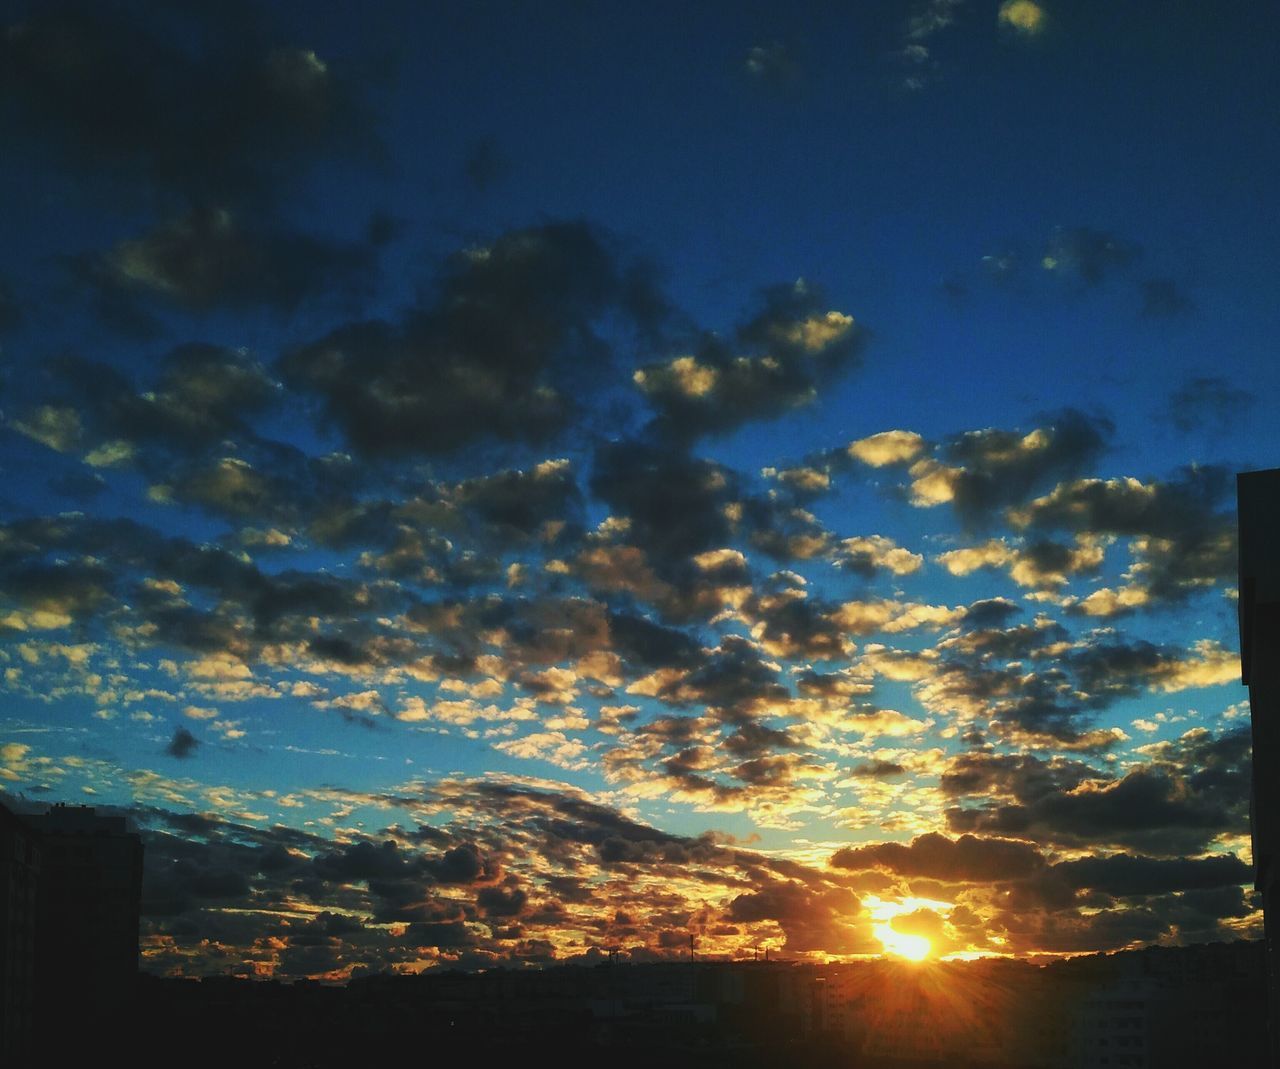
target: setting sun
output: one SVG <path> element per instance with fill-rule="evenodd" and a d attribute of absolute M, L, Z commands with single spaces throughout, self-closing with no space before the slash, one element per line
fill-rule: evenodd
<path fill-rule="evenodd" d="M 863 902 L 875 923 L 872 931 L 883 947 L 885 953 L 914 961 L 921 961 L 930 956 L 934 948 L 933 943 L 927 936 L 914 932 L 901 931 L 893 926 L 896 919 L 913 917 L 926 910 L 935 915 L 939 922 L 953 907 L 948 903 L 910 896 L 896 902 L 883 900 L 876 896 L 868 896 Z"/>
<path fill-rule="evenodd" d="M 905 934 L 893 930 L 887 921 L 873 928 L 874 934 L 882 943 L 887 953 L 903 957 L 913 961 L 922 961 L 929 955 L 931 948 L 930 940 L 922 936 Z"/>

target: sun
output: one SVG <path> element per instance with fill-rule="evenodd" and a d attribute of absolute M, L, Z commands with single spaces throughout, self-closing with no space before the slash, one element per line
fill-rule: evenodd
<path fill-rule="evenodd" d="M 873 933 L 881 942 L 886 952 L 913 961 L 922 961 L 927 958 L 932 948 L 929 940 L 923 936 L 902 933 L 891 929 L 889 922 L 875 926 Z"/>
<path fill-rule="evenodd" d="M 923 908 L 949 912 L 952 904 L 920 898 L 909 897 L 897 902 L 881 900 L 878 896 L 870 895 L 864 899 L 864 905 L 876 923 L 871 931 L 881 943 L 886 953 L 918 963 L 928 958 L 933 949 L 931 940 L 922 935 L 901 932 L 892 927 L 892 922 L 895 917 Z"/>

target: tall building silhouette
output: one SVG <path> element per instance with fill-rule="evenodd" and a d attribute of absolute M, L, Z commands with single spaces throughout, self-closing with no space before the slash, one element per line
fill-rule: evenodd
<path fill-rule="evenodd" d="M 1277 941 L 1280 937 L 1280 799 L 1280 468 L 1237 475 L 1239 539 L 1239 613 L 1242 677 L 1249 689 L 1252 733 L 1251 833 L 1256 887 L 1263 897 L 1267 969 L 1271 1064 L 1280 1067 L 1280 965 L 1277 961 Z"/>
<path fill-rule="evenodd" d="M 30 1050 L 33 1020 L 37 897 L 41 855 L 38 834 L 18 816 L 0 803 L 0 1064 L 24 1064 Z"/>
<path fill-rule="evenodd" d="M 133 1002 L 137 980 L 143 847 L 139 836 L 128 831 L 124 817 L 99 815 L 92 807 L 57 804 L 43 814 L 25 818 L 41 834 L 42 858 L 37 899 L 35 985 L 35 1019 L 42 1047 L 55 1021 L 65 1021 L 69 1012 L 83 1022 L 110 1022 Z"/>

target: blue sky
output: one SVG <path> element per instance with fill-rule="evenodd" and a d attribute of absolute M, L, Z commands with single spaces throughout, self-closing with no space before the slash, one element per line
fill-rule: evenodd
<path fill-rule="evenodd" d="M 1275 12 L 1267 6 L 934 1 L 779 9 L 774 5 L 369 5 L 367 10 L 247 4 L 199 14 L 144 4 L 6 6 L 0 112 L 8 144 L 0 191 L 11 209 L 0 246 L 0 667 L 5 672 L 0 775 L 14 805 L 70 800 L 128 809 L 149 837 L 146 956 L 153 969 L 346 976 L 354 970 L 553 960 L 619 947 L 657 956 L 695 936 L 725 956 L 764 939 L 794 955 L 881 953 L 862 896 L 943 903 L 900 922 L 944 953 L 1060 953 L 1249 935 L 1246 708 L 1236 654 L 1233 472 L 1276 465 L 1275 282 Z M 324 916 L 356 926 L 321 957 L 300 952 Z M 1114 875 L 1125 864 L 1152 872 L 1140 891 Z"/>

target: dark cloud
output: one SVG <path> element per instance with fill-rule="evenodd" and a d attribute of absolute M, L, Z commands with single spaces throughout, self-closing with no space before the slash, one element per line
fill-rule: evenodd
<path fill-rule="evenodd" d="M 1053 875 L 1075 889 L 1088 889 L 1119 897 L 1144 896 L 1176 891 L 1196 891 L 1239 886 L 1252 881 L 1252 868 L 1233 855 L 1220 855 L 1203 858 L 1153 858 L 1123 854 L 1114 854 L 1062 862 L 1052 867 Z"/>
<path fill-rule="evenodd" d="M 1107 447 L 1115 428 L 1109 419 L 1068 409 L 1055 416 L 1048 423 L 1028 433 L 991 429 L 965 433 L 945 441 L 937 451 L 948 467 L 944 472 L 954 508 L 967 524 L 982 524 L 995 510 L 1023 501 L 1036 489 L 1052 481 L 1076 474 L 1096 462 Z"/>
<path fill-rule="evenodd" d="M 1017 251 L 1011 248 L 1007 248 L 982 256 L 981 265 L 985 274 L 997 282 L 1003 283 L 1008 281 L 1021 271 L 1023 263 L 1023 256 Z"/>
<path fill-rule="evenodd" d="M 615 358 L 601 326 L 608 317 L 632 328 L 645 327 L 661 300 L 655 296 L 643 265 L 621 261 L 603 236 L 584 223 L 569 221 L 509 232 L 487 247 L 458 254 L 444 271 L 435 299 L 412 310 L 401 323 L 369 322 L 348 325 L 286 356 L 280 367 L 289 383 L 318 399 L 323 417 L 340 429 L 353 446 L 368 454 L 438 454 L 489 442 L 542 444 L 565 430 L 599 388 Z"/>
<path fill-rule="evenodd" d="M 409 863 L 395 842 L 389 841 L 378 844 L 367 841 L 360 841 L 316 858 L 315 865 L 317 873 L 327 880 L 342 882 L 357 880 L 386 880 L 403 876 L 409 869 Z"/>
<path fill-rule="evenodd" d="M 963 620 L 964 626 L 976 629 L 1001 629 L 1008 623 L 1011 617 L 1018 614 L 1022 611 L 1020 607 L 1004 598 L 994 598 L 981 600 L 970 604 L 966 610 Z"/>
<path fill-rule="evenodd" d="M 512 170 L 511 163 L 492 139 L 481 139 L 472 144 L 466 154 L 463 164 L 463 173 L 470 186 L 477 191 L 483 193 L 506 178 Z"/>
<path fill-rule="evenodd" d="M 738 476 L 733 471 L 711 461 L 691 459 L 684 451 L 649 445 L 635 440 L 604 445 L 596 451 L 590 483 L 591 492 L 616 514 L 631 521 L 627 539 L 644 550 L 655 566 L 662 570 L 697 554 L 728 545 L 732 540 L 732 526 L 724 507 L 737 499 Z"/>
<path fill-rule="evenodd" d="M 25 316 L 23 307 L 8 279 L 0 276 L 0 333 L 4 333 L 15 329 L 23 323 Z"/>
<path fill-rule="evenodd" d="M 1218 646 L 1201 643 L 1192 651 L 1137 640 L 1125 641 L 1108 630 L 1094 632 L 1065 647 L 1058 645 L 1050 658 L 1042 651 L 1065 637 L 1061 627 L 1022 627 L 1005 630 L 975 631 L 944 639 L 938 646 L 943 655 L 920 692 L 930 708 L 961 708 L 974 718 L 988 716 L 993 726 L 1024 746 L 1041 747 L 1059 745 L 1082 751 L 1108 749 L 1120 740 L 1113 731 L 1091 728 L 1095 717 L 1118 701 L 1150 691 L 1175 691 L 1219 681 L 1224 655 Z"/>
<path fill-rule="evenodd" d="M 217 508 L 230 503 L 236 512 L 268 515 L 288 508 L 301 491 L 288 492 L 287 484 L 314 485 L 319 466 L 297 450 L 258 439 L 248 421 L 265 413 L 279 397 L 279 388 L 257 361 L 244 352 L 193 342 L 166 353 L 155 381 L 140 389 L 127 376 L 104 364 L 73 357 L 58 360 L 53 370 L 53 395 L 59 407 L 74 413 L 82 441 L 75 443 L 98 466 L 133 466 L 177 489 L 175 493 Z M 234 487 L 241 494 L 253 491 L 260 500 L 273 490 L 270 502 L 219 500 Z M 271 476 L 260 475 L 252 462 L 271 471 Z M 229 455 L 240 451 L 253 460 Z"/>
<path fill-rule="evenodd" d="M 496 871 L 474 843 L 463 843 L 445 851 L 437 858 L 430 859 L 427 863 L 426 868 L 434 878 L 445 884 L 469 884 L 493 878 Z"/>
<path fill-rule="evenodd" d="M 1028 529 L 1060 529 L 1134 538 L 1137 579 L 1153 601 L 1178 601 L 1194 590 L 1235 575 L 1237 568 L 1234 514 L 1221 509 L 1231 490 L 1230 472 L 1218 466 L 1192 466 L 1170 480 L 1142 482 L 1136 479 L 1082 479 L 1061 483 L 1050 494 L 1010 513 L 1015 524 Z"/>
<path fill-rule="evenodd" d="M 1127 640 L 1105 635 L 1097 641 L 1088 642 L 1064 655 L 1063 662 L 1075 678 L 1076 688 L 1090 705 L 1103 706 L 1118 698 L 1133 696 L 1175 676 L 1183 664 L 1183 651 L 1158 646 L 1142 640 Z"/>
<path fill-rule="evenodd" d="M 744 613 L 759 626 L 758 639 L 770 653 L 791 658 L 829 660 L 846 656 L 852 649 L 850 635 L 853 630 L 848 622 L 841 619 L 838 606 L 813 597 L 807 597 L 797 592 L 790 596 L 763 596 L 750 598 L 743 608 Z"/>
<path fill-rule="evenodd" d="M 86 502 L 98 497 L 107 487 L 106 480 L 97 473 L 78 471 L 71 471 L 49 480 L 49 487 L 57 493 L 77 501 Z"/>
<path fill-rule="evenodd" d="M 165 753 L 172 757 L 183 759 L 194 757 L 195 753 L 201 744 L 199 740 L 189 731 L 182 727 L 178 727 L 175 731 L 172 738 L 165 749 Z"/>
<path fill-rule="evenodd" d="M 613 647 L 626 662 L 649 669 L 665 666 L 674 667 L 692 667 L 699 659 L 699 642 L 684 631 L 660 625 L 636 614 L 613 610 L 609 615 L 609 628 Z"/>
<path fill-rule="evenodd" d="M 204 207 L 165 222 L 136 239 L 123 241 L 108 253 L 80 259 L 75 270 L 99 291 L 104 305 L 112 316 L 121 317 L 127 333 L 130 322 L 146 323 L 145 305 L 131 307 L 130 301 L 151 300 L 175 304 L 189 311 L 206 311 L 218 306 L 237 308 L 262 305 L 289 312 L 310 296 L 367 290 L 375 280 L 376 262 L 373 245 L 322 238 L 269 222 L 255 221 L 225 207 Z"/>
<path fill-rule="evenodd" d="M 980 807 L 952 807 L 945 813 L 951 830 L 1013 836 L 1074 846 L 1112 846 L 1164 857 L 1200 852 L 1218 836 L 1239 830 L 1247 822 L 1247 730 L 1213 736 L 1205 732 L 1180 745 L 1169 744 L 1151 763 L 1134 767 L 1118 779 L 1075 763 L 1053 765 L 1026 758 L 969 755 L 955 772 L 943 776 L 943 790 L 952 795 L 994 792 L 993 800 Z"/>
<path fill-rule="evenodd" d="M 1169 395 L 1168 414 L 1174 426 L 1185 435 L 1204 430 L 1220 434 L 1249 413 L 1257 402 L 1255 395 L 1234 385 L 1226 379 L 1218 376 L 1200 376 L 1192 378 Z"/>
<path fill-rule="evenodd" d="M 863 926 L 855 924 L 862 907 L 860 901 L 852 891 L 842 888 L 817 892 L 803 885 L 790 882 L 776 882 L 760 890 L 740 895 L 731 901 L 725 917 L 731 922 L 748 924 L 770 921 L 775 922 L 785 934 L 787 949 L 794 953 L 824 949 L 831 953 L 858 953 L 870 950 L 877 945 Z"/>
<path fill-rule="evenodd" d="M 581 530 L 583 500 L 572 466 L 567 462 L 546 462 L 528 471 L 507 470 L 461 482 L 454 488 L 453 497 L 464 507 L 476 515 L 485 525 L 511 537 L 527 538 L 545 530 L 547 524 L 558 524 L 562 529 L 556 538 L 565 539 L 565 527 L 571 534 Z"/>
<path fill-rule="evenodd" d="M 446 922 L 412 922 L 404 935 L 410 945 L 421 947 L 432 947 L 444 950 L 454 950 L 478 945 L 480 941 L 476 934 L 461 921 L 450 921 Z"/>
<path fill-rule="evenodd" d="M 1110 233 L 1085 227 L 1055 229 L 1046 245 L 1042 259 L 1042 266 L 1047 270 L 1061 273 L 1089 286 L 1095 286 L 1101 283 L 1107 274 L 1130 265 L 1141 253 L 1140 246 L 1130 244 Z"/>
<path fill-rule="evenodd" d="M 812 516 L 777 499 L 753 493 L 740 473 L 714 461 L 692 457 L 682 449 L 635 439 L 604 444 L 596 449 L 589 484 L 591 494 L 609 506 L 612 516 L 627 523 L 610 541 L 588 546 L 577 563 L 587 582 L 601 593 L 626 592 L 650 602 L 671 623 L 712 617 L 725 606 L 727 592 L 752 585 L 746 557 L 732 547 L 743 542 L 779 560 L 813 559 L 828 551 L 831 536 Z"/>
<path fill-rule="evenodd" d="M 519 916 L 524 912 L 528 902 L 528 894 L 521 888 L 486 887 L 480 890 L 477 895 L 477 905 L 483 914 L 489 917 L 508 918 Z"/>
<path fill-rule="evenodd" d="M 0 590 L 22 606 L 80 622 L 86 621 L 109 604 L 112 578 L 107 569 L 97 562 L 60 560 L 52 563 L 36 560 L 0 568 Z"/>
<path fill-rule="evenodd" d="M 782 683 L 778 667 L 766 661 L 752 643 L 740 637 L 730 635 L 724 637 L 718 647 L 701 664 L 661 696 L 680 704 L 694 704 L 721 710 L 732 715 L 746 716 L 771 700 L 785 700 L 790 693 Z"/>
<path fill-rule="evenodd" d="M 986 838 L 965 834 L 954 840 L 935 833 L 927 833 L 912 840 L 911 844 L 885 843 L 840 849 L 831 857 L 830 864 L 835 867 L 853 870 L 880 868 L 908 877 L 924 877 L 953 882 L 995 882 L 1015 880 L 1033 873 L 1044 865 L 1044 858 L 1033 844 L 1010 839 Z"/>
<path fill-rule="evenodd" d="M 128 521 L 99 521 L 72 514 L 57 519 L 17 521 L 1 529 L 6 536 L 0 550 L 0 590 L 25 607 L 86 621 L 113 612 L 131 614 L 135 623 L 155 631 L 157 642 L 166 647 L 184 647 L 197 653 L 222 652 L 242 662 L 254 662 L 273 642 L 315 643 L 318 656 L 331 656 L 347 665 L 400 663 L 423 656 L 420 641 L 376 621 L 394 602 L 407 609 L 411 596 L 388 584 L 369 586 L 357 580 L 289 569 L 268 573 L 229 549 L 165 537 L 153 529 Z M 59 553 L 62 564 L 43 563 L 48 553 Z"/>
<path fill-rule="evenodd" d="M 168 12 L 167 29 L 142 21 L 127 6 L 56 3 L 38 7 L 34 15 L 8 26 L 0 42 L 0 91 L 35 136 L 56 142 L 76 166 L 100 167 L 105 178 L 122 171 L 197 203 L 216 203 L 226 196 L 271 198 L 312 159 L 341 152 L 368 151 L 377 144 L 369 112 L 351 83 L 323 58 L 291 43 L 275 41 L 250 8 L 239 5 L 210 9 L 185 8 Z"/>
<path fill-rule="evenodd" d="M 1142 315 L 1149 318 L 1169 318 L 1178 316 L 1191 311 L 1194 307 L 1193 303 L 1172 278 L 1156 277 L 1143 280 L 1140 285 L 1142 297 Z"/>
<path fill-rule="evenodd" d="M 765 44 L 753 46 L 749 49 L 743 62 L 743 69 L 746 75 L 754 81 L 776 88 L 786 87 L 794 82 L 799 75 L 801 68 L 792 48 L 778 40 Z"/>
<path fill-rule="evenodd" d="M 856 764 L 848 768 L 848 775 L 859 778 L 889 778 L 904 774 L 907 769 L 900 763 L 879 759 L 875 760 Z"/>
<path fill-rule="evenodd" d="M 1141 677 L 1133 676 L 1112 686 L 1108 680 L 1095 695 L 1084 689 L 1071 671 L 1074 665 L 1055 662 L 1036 665 L 1032 670 L 1016 659 L 1000 665 L 996 658 L 1032 656 L 1050 641 L 1049 629 L 1024 627 L 1001 631 L 975 631 L 942 642 L 946 653 L 919 692 L 931 708 L 964 709 L 968 718 L 986 719 L 997 733 L 1025 747 L 1044 748 L 1063 747 L 1074 750 L 1106 750 L 1119 742 L 1114 733 L 1091 728 L 1095 715 L 1117 698 L 1138 692 Z M 1161 656 L 1158 668 L 1172 671 L 1172 665 Z M 1084 658 L 1080 667 L 1086 672 L 1093 662 Z"/>
<path fill-rule="evenodd" d="M 1038 254 L 1027 247 L 1027 242 L 1012 241 L 983 256 L 980 265 L 983 274 L 1007 291 L 1013 291 L 1026 282 L 1037 264 L 1042 274 L 1055 276 L 1079 288 L 1091 289 L 1100 286 L 1107 278 L 1132 266 L 1142 255 L 1142 247 L 1109 232 L 1085 226 L 1054 228 Z M 1145 315 L 1167 315 L 1182 309 L 1174 303 L 1185 301 L 1171 279 L 1151 278 L 1141 282 Z M 963 281 L 953 279 L 951 285 L 963 288 Z"/>
<path fill-rule="evenodd" d="M 692 355 L 647 365 L 635 373 L 636 384 L 656 411 L 654 430 L 667 440 L 687 442 L 706 434 L 727 432 L 751 421 L 774 418 L 815 401 L 822 386 L 859 365 L 867 337 L 866 331 L 845 314 L 827 309 L 821 294 L 803 281 L 790 286 L 779 286 L 764 292 L 761 310 L 736 330 L 729 342 L 713 336 L 704 337 Z"/>
<path fill-rule="evenodd" d="M 1027 754 L 1003 754 L 979 752 L 958 754 L 952 759 L 940 778 L 940 788 L 947 797 L 988 796 L 1013 799 L 1024 804 L 1034 803 L 1053 793 L 1073 790 L 1083 782 L 1099 775 L 1092 766 L 1082 761 L 1059 757 L 1046 760 Z"/>
<path fill-rule="evenodd" d="M 177 440 L 184 437 L 211 440 L 245 428 L 242 419 L 266 406 L 276 394 L 276 386 L 263 367 L 244 353 L 207 345 L 188 344 L 174 350 L 167 356 L 156 390 L 134 400 L 120 416 L 146 432 Z M 126 424 L 118 428 L 121 433 L 128 433 L 130 427 Z"/>

